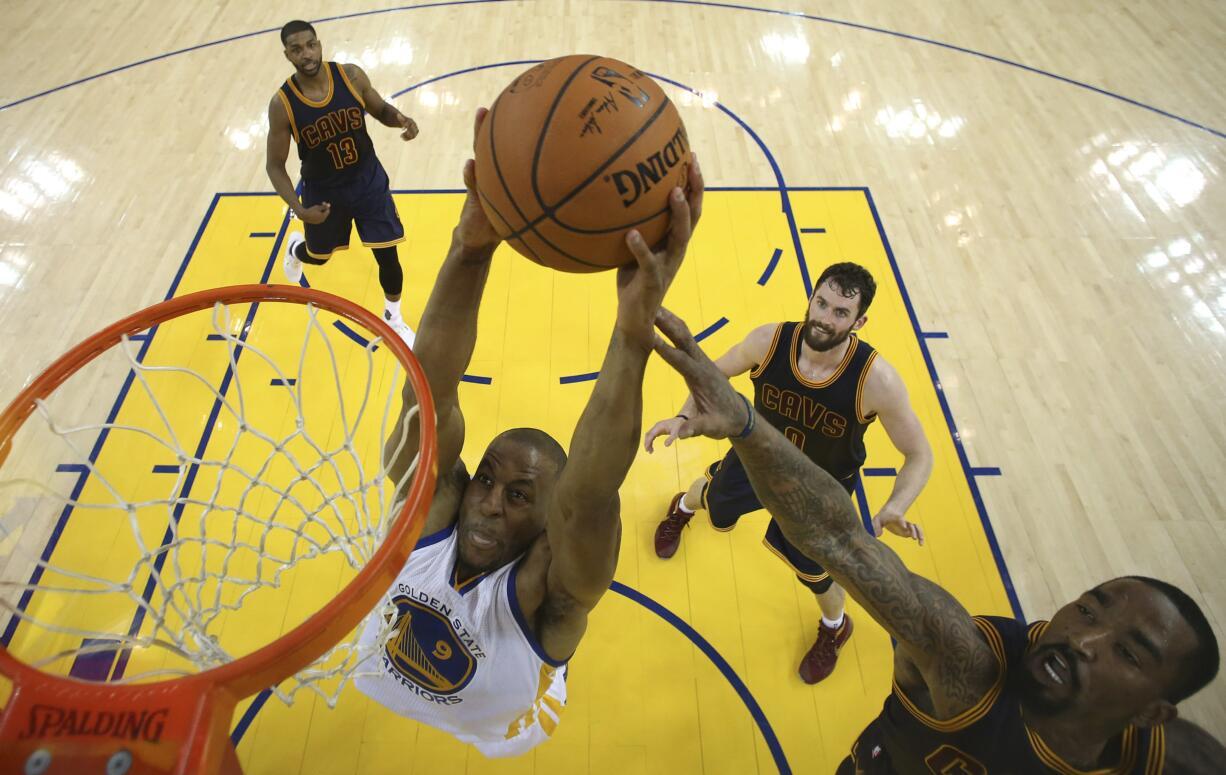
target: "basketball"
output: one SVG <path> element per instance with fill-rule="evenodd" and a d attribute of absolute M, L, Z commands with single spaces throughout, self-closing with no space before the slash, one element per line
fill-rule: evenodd
<path fill-rule="evenodd" d="M 497 231 L 517 252 L 542 265 L 569 272 L 597 272 L 633 261 L 624 236 L 630 228 L 638 229 L 649 246 L 664 240 L 670 219 L 668 196 L 674 186 L 685 187 L 690 156 L 688 134 L 674 105 L 650 76 L 619 60 L 593 55 L 571 55 L 542 62 L 515 78 L 496 99 L 478 133 L 475 154 L 478 193 L 484 210 Z"/>

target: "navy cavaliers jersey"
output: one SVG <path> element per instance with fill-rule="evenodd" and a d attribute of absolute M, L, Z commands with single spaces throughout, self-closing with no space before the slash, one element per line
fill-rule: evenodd
<path fill-rule="evenodd" d="M 1065 762 L 1025 725 L 1019 695 L 1011 676 L 1022 669 L 1022 661 L 1030 646 L 1037 641 L 1049 623 L 1042 621 L 1027 625 L 1003 617 L 975 617 L 975 622 L 1000 664 L 998 679 L 977 704 L 952 719 L 942 721 L 925 714 L 895 682 L 880 714 L 863 732 L 852 749 L 850 770 L 846 761 L 840 772 L 852 771 L 869 775 L 945 775 L 1017 775 L 1040 773 L 1079 775 L 1083 772 Z M 1162 772 L 1165 753 L 1165 738 L 1162 726 L 1148 728 L 1127 727 L 1106 754 L 1114 766 L 1093 770 L 1094 775 L 1157 775 Z"/>
<path fill-rule="evenodd" d="M 280 87 L 278 94 L 286 110 L 300 157 L 302 178 L 312 183 L 331 186 L 345 183 L 355 172 L 366 171 L 376 159 L 372 142 L 366 128 L 364 102 L 345 74 L 342 66 L 335 62 L 325 62 L 324 67 L 328 90 L 322 101 L 312 101 L 302 94 L 293 75 Z"/>
<path fill-rule="evenodd" d="M 856 474 L 867 458 L 863 438 L 866 429 L 875 419 L 875 415 L 866 417 L 861 412 L 861 398 L 865 381 L 877 353 L 870 345 L 851 334 L 845 357 L 830 377 L 820 382 L 808 381 L 797 366 L 803 332 L 803 323 L 787 322 L 779 324 L 765 358 L 750 373 L 755 389 L 755 407 L 758 413 L 801 449 L 809 459 L 838 479 L 846 480 Z"/>

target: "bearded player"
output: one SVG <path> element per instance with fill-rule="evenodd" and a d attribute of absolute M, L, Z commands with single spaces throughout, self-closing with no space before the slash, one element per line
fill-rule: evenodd
<path fill-rule="evenodd" d="M 835 477 L 850 497 L 854 493 L 866 455 L 863 436 L 871 424 L 879 419 L 889 438 L 904 459 L 890 496 L 871 521 L 878 536 L 884 529 L 923 542 L 922 527 L 907 520 L 906 513 L 926 483 L 932 470 L 932 452 L 897 370 L 856 334 L 864 325 L 877 287 L 872 275 L 859 264 L 844 262 L 826 268 L 819 278 L 809 302 L 805 320 L 759 326 L 715 362 L 727 377 L 749 372 L 754 386 L 754 403 L 758 411 L 821 468 Z M 675 495 L 655 534 L 655 553 L 664 560 L 675 555 L 683 530 L 699 507 L 707 510 L 712 526 L 721 531 L 731 530 L 743 515 L 763 508 L 736 453 L 732 449 L 684 492 Z M 772 518 L 763 543 L 795 572 L 800 583 L 814 593 L 822 615 L 817 635 L 797 669 L 803 681 L 814 685 L 833 672 L 840 651 L 852 634 L 854 624 L 845 611 L 843 589 L 818 562 L 790 543 Z M 658 422 L 647 433 L 643 443 L 650 454 L 656 437 L 667 434 L 666 447 L 674 441 L 678 428 L 695 409 L 690 398 L 673 418 Z"/>

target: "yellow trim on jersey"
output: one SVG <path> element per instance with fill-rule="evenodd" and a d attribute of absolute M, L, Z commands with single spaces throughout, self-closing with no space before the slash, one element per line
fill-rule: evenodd
<path fill-rule="evenodd" d="M 851 360 L 859 342 L 858 337 L 853 334 L 849 336 L 849 343 L 843 359 L 829 377 L 820 382 L 810 381 L 801 374 L 798 363 L 799 355 L 799 347 L 804 323 L 797 325 L 794 331 L 791 350 L 790 365 L 795 378 L 803 385 L 810 388 L 825 388 L 832 384 L 841 376 Z"/>
<path fill-rule="evenodd" d="M 903 707 L 922 723 L 938 732 L 951 733 L 965 729 L 983 718 L 991 709 L 1000 695 L 1004 685 L 1006 676 L 1006 656 L 1002 638 L 993 626 L 979 617 L 973 617 L 973 621 L 980 630 L 998 662 L 998 674 L 993 684 L 975 704 L 948 720 L 939 720 L 927 714 L 916 706 L 907 696 L 895 679 L 893 683 L 893 693 Z"/>
<path fill-rule="evenodd" d="M 380 248 L 389 247 L 403 242 L 407 239 L 406 235 L 399 238 L 388 242 L 370 243 L 363 241 L 361 244 L 366 247 L 374 249 L 375 248 Z"/>
<path fill-rule="evenodd" d="M 278 89 L 277 94 L 283 105 L 287 115 L 291 128 L 293 138 L 296 144 L 300 142 L 299 137 L 299 133 L 290 103 L 288 98 L 285 94 L 283 90 Z"/>
<path fill-rule="evenodd" d="M 289 87 L 302 102 L 311 107 L 320 108 L 326 107 L 332 99 L 334 90 L 334 84 L 331 72 L 330 62 L 324 62 L 321 66 L 326 70 L 327 76 L 327 91 L 324 99 L 318 102 L 308 99 L 297 87 L 292 76 L 286 80 Z"/>
<path fill-rule="evenodd" d="M 533 703 L 528 709 L 509 724 L 505 736 L 505 740 L 512 740 L 538 721 L 548 737 L 553 735 L 564 706 L 559 700 L 546 694 L 552 684 L 556 668 L 547 664 L 542 664 L 538 678 L 538 689 Z M 547 708 L 549 713 L 542 712 Z"/>
<path fill-rule="evenodd" d="M 346 72 L 344 64 L 337 63 L 337 68 L 346 86 L 350 93 L 359 103 L 364 111 L 366 107 L 363 98 L 357 89 L 355 89 Z"/>
<path fill-rule="evenodd" d="M 875 419 L 876 414 L 868 418 L 864 417 L 861 411 L 863 390 L 871 367 L 879 353 L 875 350 L 869 356 L 863 368 L 857 384 L 855 403 L 855 408 L 857 419 L 861 424 L 869 424 Z"/>
<path fill-rule="evenodd" d="M 783 328 L 784 323 L 779 323 L 776 328 L 772 341 L 768 350 L 761 363 L 751 370 L 750 375 L 751 379 L 757 378 L 761 374 L 773 357 Z"/>
<path fill-rule="evenodd" d="M 350 249 L 348 245 L 343 246 L 338 246 L 328 253 L 320 254 L 314 252 L 307 248 L 307 252 L 310 257 L 322 260 L 328 260 L 334 253 Z"/>
<path fill-rule="evenodd" d="M 1121 746 L 1121 755 L 1117 765 L 1111 768 L 1103 768 L 1087 771 L 1080 770 L 1070 765 L 1048 747 L 1036 733 L 1026 727 L 1026 733 L 1032 748 L 1039 759 L 1048 767 L 1061 775 L 1125 775 L 1133 770 L 1137 755 L 1137 729 L 1131 726 L 1124 730 Z"/>
<path fill-rule="evenodd" d="M 1145 771 L 1146 775 L 1162 775 L 1165 759 L 1165 728 L 1160 725 L 1151 729 L 1147 762 Z"/>
<path fill-rule="evenodd" d="M 817 575 L 806 574 L 796 568 L 786 556 L 764 538 L 763 543 L 767 548 L 781 560 L 798 576 L 806 581 L 813 582 L 821 582 L 830 577 L 828 572 Z"/>
<path fill-rule="evenodd" d="M 1049 626 L 1050 622 L 1045 620 L 1038 620 L 1030 624 L 1027 635 L 1029 647 L 1036 645 Z"/>

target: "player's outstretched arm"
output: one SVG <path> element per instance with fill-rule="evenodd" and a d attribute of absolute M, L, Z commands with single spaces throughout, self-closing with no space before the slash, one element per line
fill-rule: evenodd
<path fill-rule="evenodd" d="M 904 462 L 897 475 L 891 494 L 872 520 L 875 535 L 880 536 L 885 529 L 897 535 L 915 539 L 923 546 L 924 536 L 922 526 L 906 519 L 906 513 L 928 481 L 933 467 L 933 454 L 921 424 L 910 403 L 904 382 L 894 367 L 879 356 L 874 361 L 864 391 L 864 409 L 870 413 L 876 413 L 893 445 L 904 456 Z"/>
<path fill-rule="evenodd" d="M 467 192 L 458 223 L 453 232 L 450 249 L 439 272 L 422 316 L 413 349 L 427 377 L 436 408 L 438 427 L 438 457 L 440 472 L 449 471 L 458 459 L 463 444 L 464 424 L 458 401 L 458 385 L 471 359 L 476 342 L 478 313 L 494 251 L 500 240 L 481 208 L 476 192 L 475 163 L 469 159 L 464 166 L 463 176 Z M 405 414 L 416 404 L 416 399 L 406 381 L 401 418 L 384 448 L 390 456 L 398 448 L 402 451 L 388 471 L 394 481 L 399 481 L 417 445 L 416 423 L 411 423 L 402 445 L 400 429 Z M 488 111 L 480 107 L 475 118 L 474 135 Z"/>
<path fill-rule="evenodd" d="M 657 324 L 675 346 L 657 337 L 654 349 L 685 378 L 696 404 L 696 415 L 681 426 L 682 439 L 701 434 L 714 438 L 730 438 L 759 497 L 781 527 L 787 539 L 819 563 L 899 642 L 899 650 L 922 674 L 938 718 L 952 718 L 979 700 L 998 676 L 996 660 L 967 611 L 944 589 L 909 571 L 889 546 L 869 536 L 862 526 L 846 493 L 836 480 L 811 461 L 769 424 L 756 417 L 751 404 L 736 391 L 695 342 L 684 322 L 662 309 Z"/>
<path fill-rule="evenodd" d="M 779 324 L 766 324 L 753 329 L 747 336 L 715 361 L 715 365 L 729 378 L 749 371 L 764 360 Z M 645 451 L 653 454 L 655 439 L 662 435 L 668 434 L 663 446 L 670 446 L 677 438 L 677 433 L 682 422 L 694 413 L 694 402 L 692 397 L 689 397 L 675 416 L 658 422 L 645 434 L 643 442 Z"/>
<path fill-rule="evenodd" d="M 377 120 L 386 126 L 403 130 L 401 136 L 405 140 L 411 140 L 418 135 L 418 128 L 414 120 L 405 115 L 394 106 L 384 100 L 373 87 L 368 76 L 361 67 L 355 64 L 344 64 L 342 66 L 347 77 L 359 93 L 366 111 Z"/>
<path fill-rule="evenodd" d="M 679 268 L 701 211 L 704 184 L 695 162 L 690 169 L 688 197 L 679 187 L 670 194 L 671 226 L 665 249 L 654 253 L 635 230 L 626 239 L 637 262 L 619 270 L 617 281 L 618 304 L 616 322 L 596 385 L 573 434 L 567 462 L 555 486 L 546 525 L 551 558 L 538 630 L 545 650 L 556 658 L 567 658 L 577 646 L 586 627 L 587 615 L 607 589 L 615 570 L 621 531 L 618 491 L 636 454 L 641 426 L 643 376 L 654 338 L 653 322 L 663 298 Z"/>

